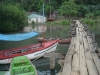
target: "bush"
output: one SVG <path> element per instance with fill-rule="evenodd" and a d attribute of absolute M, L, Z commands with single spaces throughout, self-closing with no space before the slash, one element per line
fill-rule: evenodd
<path fill-rule="evenodd" d="M 79 5 L 78 7 L 78 11 L 77 15 L 80 17 L 84 17 L 89 11 L 89 7 L 83 5 Z"/>
<path fill-rule="evenodd" d="M 83 23 L 88 25 L 89 29 L 94 32 L 94 33 L 98 35 L 99 33 L 100 35 L 100 20 L 98 19 L 92 20 L 94 19 L 88 19 L 86 18 L 82 20 Z"/>
<path fill-rule="evenodd" d="M 61 25 L 70 25 L 71 24 L 69 20 L 63 20 L 62 22 L 61 20 Z"/>
<path fill-rule="evenodd" d="M 6 4 L 0 4 L 0 9 L 1 7 L 0 12 L 0 32 L 10 32 L 17 31 L 21 29 L 26 25 L 28 20 L 27 19 L 23 10 L 17 6 L 16 5 Z"/>
<path fill-rule="evenodd" d="M 97 18 L 97 16 L 100 16 L 100 10 L 96 10 L 95 12 L 94 10 L 94 14 Z"/>
<path fill-rule="evenodd" d="M 90 14 L 86 14 L 85 17 L 88 18 L 92 19 L 95 18 L 94 13 L 88 13 Z"/>
<path fill-rule="evenodd" d="M 35 22 L 33 20 L 32 22 L 32 26 L 34 29 L 35 25 Z"/>
<path fill-rule="evenodd" d="M 88 19 L 86 18 L 81 21 L 84 23 L 90 25 L 95 25 L 97 23 L 96 20 Z"/>
<path fill-rule="evenodd" d="M 36 24 L 34 23 L 36 22 L 32 21 L 32 25 Z"/>
<path fill-rule="evenodd" d="M 69 0 L 67 1 L 66 1 L 63 3 L 62 4 L 58 11 L 60 14 L 68 18 L 69 17 L 70 18 L 78 15 L 76 14 L 78 13 L 77 10 L 77 6 L 75 2 L 75 0 Z"/>

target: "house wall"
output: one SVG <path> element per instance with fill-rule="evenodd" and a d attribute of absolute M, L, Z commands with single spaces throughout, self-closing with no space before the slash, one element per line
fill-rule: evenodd
<path fill-rule="evenodd" d="M 43 18 L 41 17 L 39 18 L 32 18 L 28 20 L 28 23 L 31 24 L 33 20 L 35 23 L 43 23 Z M 46 22 L 46 17 L 44 17 L 44 22 Z"/>

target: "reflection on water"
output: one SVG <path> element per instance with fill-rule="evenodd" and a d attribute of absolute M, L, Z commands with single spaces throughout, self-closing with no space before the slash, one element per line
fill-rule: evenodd
<path fill-rule="evenodd" d="M 13 48 L 19 48 L 23 46 L 27 46 L 32 44 L 36 44 L 38 40 L 36 40 L 38 36 L 39 35 L 36 36 L 25 40 L 19 41 L 1 41 L 0 39 L 0 50 L 7 50 Z"/>
<path fill-rule="evenodd" d="M 35 61 L 33 59 L 32 63 L 35 65 L 38 72 L 38 75 L 57 75 L 58 71 L 59 73 L 60 67 L 60 66 L 57 62 L 58 59 L 56 59 L 56 61 L 55 65 L 56 63 L 55 70 L 50 70 L 50 68 L 49 59 L 47 58 L 41 58 Z M 62 54 L 67 52 L 68 46 L 69 45 L 58 45 L 56 52 L 62 53 Z M 9 69 L 9 65 L 0 65 L 0 70 L 4 70 L 7 69 L 5 70 Z M 100 35 L 96 35 L 96 39 L 95 37 L 96 43 L 98 43 L 98 47 L 100 47 Z"/>
<path fill-rule="evenodd" d="M 33 60 L 32 63 L 36 66 L 37 72 L 38 70 L 38 75 L 57 75 L 58 71 L 59 73 L 60 67 L 60 66 L 57 62 L 58 59 L 56 59 L 55 68 L 55 70 L 50 70 L 50 68 L 49 59 L 47 58 L 41 58 L 37 60 L 34 62 Z M 9 41 L 5 42 L 7 41 L 0 41 L 0 47 L 1 45 L 0 50 L 2 50 L 9 49 L 19 47 L 25 46 L 36 43 L 38 42 L 37 37 L 41 36 L 41 34 L 37 36 L 36 37 L 21 41 L 17 42 L 13 42 Z M 66 53 L 68 49 L 68 45 L 58 45 L 57 48 L 56 52 L 58 52 L 64 54 Z M 60 30 L 56 31 L 58 30 L 54 31 L 56 30 L 52 31 L 54 34 L 54 36 L 52 33 L 52 38 L 58 38 L 59 37 L 60 39 L 61 36 L 64 38 L 64 37 L 63 36 L 66 36 L 65 37 L 66 39 L 67 35 L 64 35 L 66 34 L 61 35 L 59 35 L 63 33 L 59 32 L 61 33 L 57 32 Z M 10 65 L 8 64 L 6 65 L 0 65 L 0 70 L 9 70 Z M 49 34 L 50 32 L 48 29 L 47 33 L 48 31 L 49 33 L 48 33 L 47 34 L 46 37 L 50 37 L 50 34 Z M 66 33 L 67 33 L 65 29 L 64 31 Z"/>
<path fill-rule="evenodd" d="M 47 58 L 40 58 L 40 59 L 32 63 L 35 65 L 37 70 L 38 70 L 38 74 L 41 75 L 55 75 L 59 72 L 60 68 L 59 64 L 57 62 L 58 59 L 56 59 L 55 68 L 55 70 L 50 70 L 50 68 L 49 59 Z"/>

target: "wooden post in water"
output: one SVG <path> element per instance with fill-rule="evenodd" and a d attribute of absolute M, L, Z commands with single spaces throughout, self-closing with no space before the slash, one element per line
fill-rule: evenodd
<path fill-rule="evenodd" d="M 50 68 L 51 70 L 55 69 L 55 58 L 50 58 Z"/>
<path fill-rule="evenodd" d="M 95 41 L 95 34 L 92 34 L 92 37 L 94 43 Z"/>

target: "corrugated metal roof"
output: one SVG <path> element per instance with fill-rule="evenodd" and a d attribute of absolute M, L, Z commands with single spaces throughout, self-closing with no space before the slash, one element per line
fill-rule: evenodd
<path fill-rule="evenodd" d="M 31 14 L 27 17 L 30 18 L 39 18 L 42 17 L 40 18 L 44 17 L 41 15 L 35 14 Z"/>

